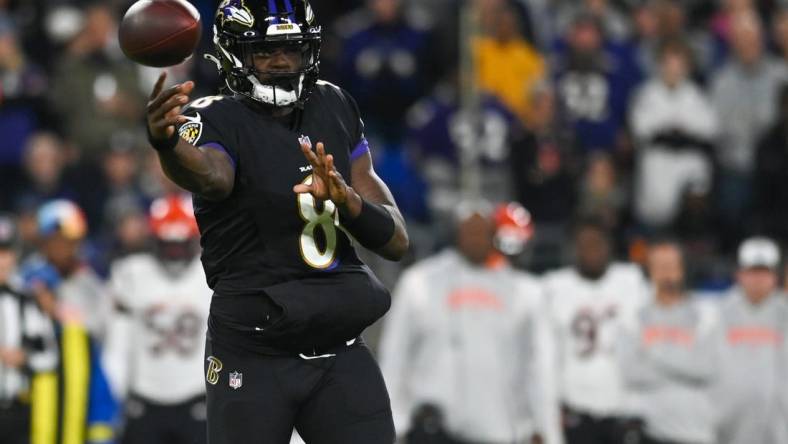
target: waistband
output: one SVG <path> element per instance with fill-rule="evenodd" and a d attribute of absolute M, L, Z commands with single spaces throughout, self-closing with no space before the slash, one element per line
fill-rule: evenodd
<path fill-rule="evenodd" d="M 208 320 L 208 339 L 225 347 L 236 350 L 271 356 L 297 356 L 307 360 L 330 357 L 348 351 L 354 347 L 366 345 L 362 337 L 358 336 L 349 340 L 327 345 L 306 345 L 298 347 L 281 347 L 266 342 L 262 337 L 262 332 L 257 331 L 253 328 L 220 318 L 212 314 Z"/>

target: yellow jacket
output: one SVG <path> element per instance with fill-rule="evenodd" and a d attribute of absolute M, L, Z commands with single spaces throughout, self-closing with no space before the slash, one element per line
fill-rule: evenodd
<path fill-rule="evenodd" d="M 518 39 L 507 42 L 502 42 L 490 37 L 481 37 L 476 39 L 473 45 L 477 82 L 481 89 L 496 96 L 525 123 L 529 121 L 531 110 L 530 94 L 534 85 L 545 77 L 546 69 L 544 58 L 529 43 L 522 39 Z"/>

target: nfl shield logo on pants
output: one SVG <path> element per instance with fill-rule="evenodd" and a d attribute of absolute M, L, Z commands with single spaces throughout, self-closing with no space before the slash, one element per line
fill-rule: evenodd
<path fill-rule="evenodd" d="M 229 386 L 235 390 L 239 389 L 242 385 L 243 382 L 242 379 L 243 376 L 242 373 L 236 371 L 229 374 Z"/>

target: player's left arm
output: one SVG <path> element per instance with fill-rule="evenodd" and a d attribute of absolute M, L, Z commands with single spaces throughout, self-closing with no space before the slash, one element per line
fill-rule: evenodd
<path fill-rule="evenodd" d="M 385 182 L 378 176 L 374 170 L 370 153 L 366 153 L 354 161 L 351 166 L 351 174 L 353 187 L 348 207 L 346 211 L 351 218 L 357 217 L 362 210 L 362 200 L 369 203 L 378 205 L 386 211 L 393 222 L 394 226 L 393 232 L 389 240 L 383 247 L 372 250 L 389 260 L 400 260 L 407 252 L 409 245 L 409 240 L 404 219 L 397 206 L 393 196 Z"/>
<path fill-rule="evenodd" d="M 322 143 L 318 143 L 314 152 L 310 143 L 305 141 L 301 143 L 302 152 L 312 166 L 314 179 L 311 184 L 299 184 L 294 187 L 295 193 L 309 193 L 319 200 L 331 200 L 338 208 L 342 225 L 358 241 L 365 247 L 387 259 L 397 261 L 403 258 L 409 248 L 409 241 L 404 220 L 387 185 L 379 178 L 373 169 L 371 155 L 367 152 L 351 163 L 351 176 L 353 187 L 349 186 L 335 166 L 333 156 L 326 153 Z"/>

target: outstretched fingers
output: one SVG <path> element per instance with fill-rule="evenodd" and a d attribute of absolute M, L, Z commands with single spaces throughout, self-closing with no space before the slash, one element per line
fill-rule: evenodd
<path fill-rule="evenodd" d="M 153 115 L 157 114 L 161 115 L 165 114 L 170 110 L 176 106 L 188 103 L 188 96 L 194 89 L 194 82 L 189 81 L 182 84 L 178 84 L 171 87 L 156 95 L 148 105 L 148 112 Z"/>
<path fill-rule="evenodd" d="M 326 158 L 326 174 L 330 181 L 333 186 L 339 188 L 342 184 L 342 178 L 340 174 L 336 169 L 334 165 L 334 160 L 333 155 L 329 154 Z"/>
<path fill-rule="evenodd" d="M 162 71 L 157 81 L 154 86 L 152 93 L 150 97 L 150 102 L 157 98 L 163 89 L 164 83 L 167 77 L 167 71 Z"/>
<path fill-rule="evenodd" d="M 311 143 L 304 141 L 300 143 L 301 150 L 305 157 L 313 168 L 315 171 L 319 166 L 319 162 L 316 155 L 312 150 Z"/>

